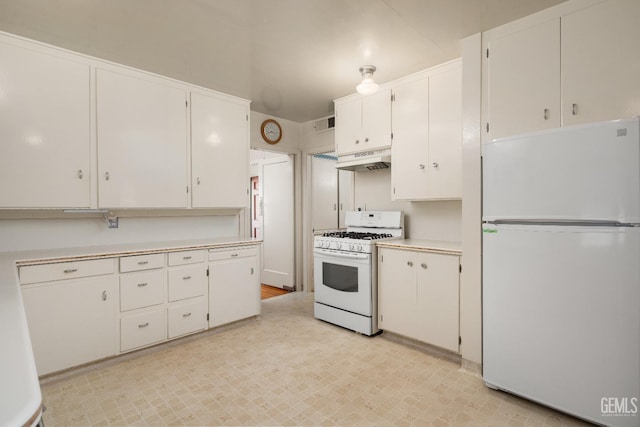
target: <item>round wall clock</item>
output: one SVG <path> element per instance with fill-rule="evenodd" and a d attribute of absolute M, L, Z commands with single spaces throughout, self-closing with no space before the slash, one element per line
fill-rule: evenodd
<path fill-rule="evenodd" d="M 262 123 L 261 128 L 261 133 L 262 137 L 267 143 L 272 144 L 277 144 L 281 140 L 282 136 L 282 130 L 280 124 L 275 120 L 271 119 L 267 119 Z"/>

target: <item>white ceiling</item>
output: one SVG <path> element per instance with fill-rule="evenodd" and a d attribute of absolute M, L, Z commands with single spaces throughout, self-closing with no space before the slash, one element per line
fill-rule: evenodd
<path fill-rule="evenodd" d="M 167 76 L 252 100 L 252 110 L 298 122 L 302 122 L 328 115 L 333 111 L 332 100 L 354 92 L 360 78 L 358 67 L 373 63 L 378 69 L 374 77 L 381 84 L 460 56 L 460 39 L 554 5 L 563 0 L 54 0 L 0 0 L 0 30 L 12 33 Z"/>

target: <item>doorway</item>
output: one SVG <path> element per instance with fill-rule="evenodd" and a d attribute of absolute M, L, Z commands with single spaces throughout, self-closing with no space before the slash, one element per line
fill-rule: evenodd
<path fill-rule="evenodd" d="M 295 290 L 294 213 L 294 168 L 292 155 L 255 150 L 251 150 L 250 178 L 251 190 L 251 232 L 254 237 L 262 240 L 262 268 L 261 275 L 263 284 L 288 291 Z"/>

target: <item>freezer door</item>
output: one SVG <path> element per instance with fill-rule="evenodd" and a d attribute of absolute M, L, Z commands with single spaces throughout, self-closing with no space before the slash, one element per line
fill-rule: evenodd
<path fill-rule="evenodd" d="M 637 118 L 544 131 L 518 137 L 497 140 L 483 147 L 483 220 L 488 221 L 499 219 L 595 220 L 606 220 L 633 223 L 640 223 L 640 122 Z"/>
<path fill-rule="evenodd" d="M 607 413 L 610 407 L 602 408 L 603 399 L 613 398 L 618 400 L 605 402 L 626 402 L 628 411 L 633 410 L 632 398 L 640 408 L 640 317 L 640 228 L 533 227 L 510 225 L 486 226 L 483 236 L 483 376 L 487 384 L 604 425 L 636 426 L 640 424 L 640 413 L 617 416 Z"/>

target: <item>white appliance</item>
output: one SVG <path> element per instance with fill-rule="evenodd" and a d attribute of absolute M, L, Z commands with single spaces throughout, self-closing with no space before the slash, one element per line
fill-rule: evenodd
<path fill-rule="evenodd" d="M 330 232 L 314 238 L 314 314 L 316 318 L 371 336 L 380 331 L 377 325 L 377 257 L 376 242 L 380 240 L 403 238 L 403 215 L 401 211 L 380 212 L 350 211 L 345 214 L 346 231 Z"/>
<path fill-rule="evenodd" d="M 338 156 L 338 160 L 335 167 L 338 169 L 353 171 L 365 171 L 389 168 L 391 161 L 391 149 L 389 148 L 374 150 Z"/>
<path fill-rule="evenodd" d="M 483 148 L 483 375 L 486 386 L 511 392 L 595 423 L 619 426 L 640 426 L 640 236 L 640 121 L 636 118 L 559 129 L 492 141 Z"/>

